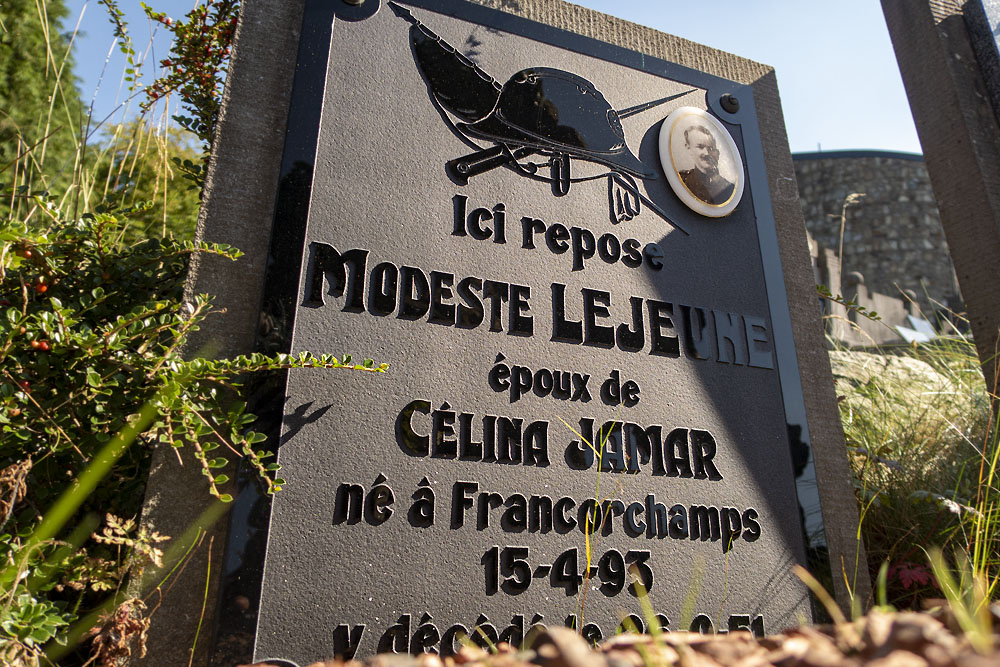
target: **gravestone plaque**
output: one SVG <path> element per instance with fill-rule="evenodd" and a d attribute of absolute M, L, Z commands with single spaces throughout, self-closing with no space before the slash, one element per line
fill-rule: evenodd
<path fill-rule="evenodd" d="M 460 0 L 344 3 L 332 0 L 306 5 L 272 245 L 263 339 L 290 339 L 290 351 L 333 352 L 390 363 L 387 374 L 301 369 L 289 372 L 273 405 L 284 405 L 278 458 L 285 487 L 272 499 L 268 530 L 233 534 L 229 549 L 229 585 L 249 586 L 241 612 L 256 613 L 255 658 L 281 657 L 301 662 L 387 651 L 452 653 L 463 641 L 520 643 L 537 625 L 572 625 L 596 641 L 625 627 L 767 632 L 812 618 L 807 592 L 790 571 L 825 546 L 808 447 L 809 438 L 754 96 L 749 86 Z M 232 576 L 232 563 L 264 554 L 263 577 Z M 655 615 L 641 611 L 645 594 Z"/>

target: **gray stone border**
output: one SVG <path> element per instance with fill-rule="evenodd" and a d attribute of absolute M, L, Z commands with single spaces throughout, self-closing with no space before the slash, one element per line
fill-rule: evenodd
<path fill-rule="evenodd" d="M 187 295 L 211 293 L 216 307 L 226 312 L 213 315 L 202 329 L 192 336 L 186 350 L 224 358 L 252 352 L 261 306 L 265 269 L 303 8 L 300 2 L 244 1 L 233 48 L 233 58 L 207 178 L 196 238 L 215 243 L 227 243 L 247 253 L 236 263 L 214 256 L 195 256 L 185 289 Z M 151 620 L 147 658 L 135 662 L 141 665 L 171 667 L 188 664 L 192 642 L 201 624 L 193 665 L 209 664 L 227 528 L 226 516 L 211 525 L 176 584 L 162 597 L 154 595 L 151 605 L 160 604 Z M 179 537 L 213 504 L 200 469 L 190 461 L 182 467 L 170 447 L 155 451 L 143 514 L 144 524 L 169 536 Z M 206 572 L 211 572 L 204 611 Z"/>

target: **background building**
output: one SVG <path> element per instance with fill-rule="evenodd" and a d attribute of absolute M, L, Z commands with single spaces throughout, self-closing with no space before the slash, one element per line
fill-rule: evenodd
<path fill-rule="evenodd" d="M 902 289 L 915 299 L 925 317 L 933 322 L 940 304 L 961 308 L 957 283 L 934 197 L 922 157 L 916 154 L 881 151 L 838 151 L 797 154 L 793 156 L 801 203 L 806 226 L 813 239 L 840 259 L 841 237 L 843 250 L 840 273 L 844 280 L 843 285 L 828 285 L 831 292 L 851 297 L 853 281 L 847 278 L 853 273 L 860 273 L 867 290 L 903 299 Z M 864 195 L 851 203 L 844 205 L 852 194 Z"/>

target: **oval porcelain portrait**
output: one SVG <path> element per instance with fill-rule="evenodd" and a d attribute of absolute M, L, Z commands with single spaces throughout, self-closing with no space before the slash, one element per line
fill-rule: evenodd
<path fill-rule="evenodd" d="M 662 123 L 659 136 L 659 151 L 661 165 L 674 192 L 689 208 L 707 217 L 723 217 L 729 215 L 738 205 L 744 190 L 744 172 L 741 158 L 735 142 L 722 123 L 704 110 L 693 107 L 681 107 L 672 112 Z"/>

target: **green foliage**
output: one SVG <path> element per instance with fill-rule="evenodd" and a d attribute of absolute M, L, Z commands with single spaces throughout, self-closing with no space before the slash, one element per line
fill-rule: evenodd
<path fill-rule="evenodd" d="M 116 0 L 98 0 L 105 7 L 120 49 L 127 61 L 124 77 L 130 93 L 144 93 L 145 99 L 141 105 L 143 116 L 147 116 L 161 100 L 174 94 L 178 95 L 183 113 L 172 117 L 178 126 L 195 135 L 200 151 L 169 156 L 176 171 L 190 182 L 189 187 L 199 194 L 204 180 L 221 104 L 222 91 L 229 64 L 232 43 L 238 21 L 239 0 L 205 0 L 199 3 L 181 20 L 176 20 L 144 3 L 140 3 L 147 16 L 171 33 L 173 39 L 169 56 L 161 60 L 162 74 L 144 89 L 140 81 L 140 74 L 143 64 L 129 33 L 124 14 Z"/>
<path fill-rule="evenodd" d="M 993 570 L 1000 561 L 1000 532 L 994 522 L 982 522 L 994 512 L 985 503 L 996 502 L 996 489 L 988 474 L 989 461 L 998 449 L 991 423 L 991 404 L 972 341 L 958 339 L 886 350 L 881 354 L 834 351 L 831 357 L 837 382 L 838 399 L 862 515 L 862 530 L 873 578 L 887 562 L 883 591 L 887 603 L 898 608 L 919 606 L 921 598 L 941 596 L 938 581 L 928 565 L 925 550 L 932 545 L 967 553 L 982 552 L 978 561 L 984 570 Z"/>
<path fill-rule="evenodd" d="M 41 190 L 63 189 L 71 180 L 74 173 L 78 131 L 82 119 L 84 106 L 76 89 L 69 38 L 59 33 L 59 23 L 68 13 L 64 0 L 4 0 L 0 5 L 0 180 Z M 42 171 L 42 163 L 47 163 L 50 167 Z M 30 159 L 20 159 L 30 152 Z"/>
<path fill-rule="evenodd" d="M 117 0 L 98 0 L 98 4 L 105 7 L 119 49 L 126 58 L 126 68 L 123 74 L 123 80 L 127 85 L 129 91 L 134 93 L 137 88 L 142 64 L 142 60 L 137 54 L 129 34 L 124 12 L 120 9 Z"/>
<path fill-rule="evenodd" d="M 873 321 L 881 321 L 881 316 L 875 311 L 869 310 L 857 303 L 856 299 L 848 299 L 841 294 L 833 295 L 827 286 L 818 283 L 816 290 L 820 297 L 842 305 L 850 312 L 854 312 Z"/>
<path fill-rule="evenodd" d="M 156 80 L 148 90 L 144 109 L 148 109 L 161 98 L 171 93 L 178 93 L 184 113 L 173 118 L 178 124 L 195 135 L 202 146 L 202 155 L 198 161 L 179 158 L 174 160 L 179 170 L 199 188 L 203 183 L 221 104 L 222 87 L 228 68 L 230 49 L 238 20 L 239 0 L 207 0 L 189 12 L 183 20 L 176 20 L 141 3 L 148 17 L 160 23 L 172 32 L 174 39 L 169 57 L 160 62 L 166 73 Z"/>
<path fill-rule="evenodd" d="M 182 302 L 183 280 L 191 253 L 212 253 L 235 261 L 241 253 L 225 246 L 152 238 L 133 244 L 123 241 L 131 216 L 144 212 L 148 206 L 123 207 L 112 203 L 80 218 L 67 220 L 50 200 L 21 191 L 13 196 L 31 199 L 33 217 L 45 217 L 45 227 L 12 217 L 0 220 L 0 471 L 0 499 L 18 494 L 17 510 L 8 506 L 7 542 L 0 544 L 0 556 L 17 560 L 26 549 L 44 560 L 27 569 L 60 586 L 50 588 L 51 603 L 73 599 L 84 608 L 120 585 L 132 567 L 155 558 L 155 536 L 142 533 L 131 521 L 114 518 L 134 516 L 138 511 L 151 449 L 156 443 L 176 448 L 181 456 L 202 469 L 206 491 L 226 502 L 232 497 L 223 489 L 239 459 L 256 469 L 268 494 L 279 490 L 284 480 L 273 477 L 277 466 L 260 446 L 265 436 L 248 429 L 254 418 L 243 403 L 234 399 L 240 376 L 257 371 L 310 367 L 343 368 L 382 372 L 386 365 L 309 354 L 269 356 L 254 354 L 227 360 L 187 359 L 180 352 L 188 337 L 212 310 L 207 295 Z M 149 428 L 121 454 L 105 481 L 82 503 L 84 513 L 109 513 L 106 530 L 76 550 L 57 557 L 59 544 L 46 537 L 39 543 L 22 540 L 38 526 L 39 512 L 53 505 L 106 445 L 132 424 L 145 404 L 152 412 Z M 50 608 L 38 598 L 39 607 L 29 607 L 11 622 L 28 623 L 34 632 L 47 632 L 52 624 L 31 625 L 32 619 L 51 618 Z M 16 591 L 0 581 L 0 592 L 12 600 Z M 0 635 L 22 639 L 0 623 Z"/>
<path fill-rule="evenodd" d="M 18 595 L 0 610 L 0 630 L 20 643 L 29 647 L 40 646 L 57 635 L 60 629 L 68 625 L 70 616 L 62 611 L 63 605 L 33 598 L 30 594 L 25 592 Z"/>
<path fill-rule="evenodd" d="M 243 404 L 223 407 L 220 393 L 237 387 L 232 378 L 243 373 L 279 368 L 350 366 L 366 370 L 385 370 L 369 360 L 357 365 L 331 357 L 250 355 L 229 360 L 183 359 L 179 351 L 210 310 L 210 300 L 205 294 L 186 304 L 180 298 L 188 256 L 193 252 L 212 253 L 235 260 L 241 253 L 225 246 L 152 239 L 131 246 L 120 242 L 123 227 L 136 209 L 106 208 L 76 220 L 63 220 L 40 199 L 53 221 L 46 231 L 32 234 L 23 223 L 7 220 L 0 231 L 2 241 L 0 303 L 5 309 L 0 322 L 0 468 L 31 456 L 35 461 L 34 476 L 43 462 L 74 475 L 95 450 L 123 428 L 140 406 L 156 397 L 157 420 L 145 438 L 192 449 L 216 495 L 217 471 L 228 464 L 230 456 L 213 453 L 217 450 L 248 457 L 263 474 L 267 470 L 266 454 L 253 448 L 263 437 L 244 428 L 254 418 L 244 413 Z M 38 506 L 48 506 L 51 496 L 38 498 Z"/>
<path fill-rule="evenodd" d="M 982 655 L 989 655 L 993 650 L 995 640 L 993 632 L 993 621 L 990 605 L 990 589 L 984 573 L 975 571 L 964 551 L 956 552 L 956 566 L 954 570 L 946 560 L 940 549 L 932 548 L 928 554 L 933 571 L 957 623 L 975 650 Z"/>

